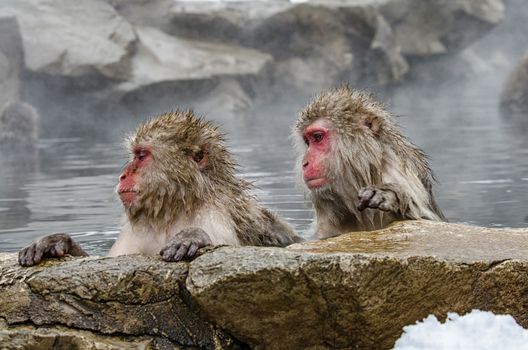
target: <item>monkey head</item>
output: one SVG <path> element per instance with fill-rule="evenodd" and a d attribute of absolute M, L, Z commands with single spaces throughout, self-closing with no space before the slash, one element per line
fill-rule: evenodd
<path fill-rule="evenodd" d="M 234 163 L 224 144 L 224 137 L 213 124 L 196 117 L 192 111 L 178 111 L 163 114 L 139 126 L 135 134 L 128 141 L 131 158 L 120 177 L 117 192 L 124 206 L 126 213 L 131 221 L 141 218 L 154 222 L 168 224 L 182 212 L 188 213 L 214 195 L 211 190 L 215 187 L 213 182 L 224 181 L 227 177 L 234 176 Z M 224 159 L 218 161 L 219 157 Z"/>
<path fill-rule="evenodd" d="M 383 134 L 392 130 L 388 113 L 366 93 L 354 90 L 347 86 L 343 86 L 322 93 L 313 100 L 301 113 L 294 128 L 294 133 L 299 156 L 298 164 L 303 181 L 307 188 L 314 193 L 321 193 L 333 189 L 342 194 L 343 188 L 347 192 L 353 191 L 372 183 L 381 176 L 382 158 L 382 146 Z"/>

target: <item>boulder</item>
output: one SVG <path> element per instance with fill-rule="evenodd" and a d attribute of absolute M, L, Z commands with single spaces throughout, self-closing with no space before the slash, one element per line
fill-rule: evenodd
<path fill-rule="evenodd" d="M 0 321 L 0 339 L 25 345 L 45 335 L 62 341 L 107 344 L 129 341 L 133 349 L 145 344 L 154 348 L 234 348 L 305 349 L 366 348 L 391 349 L 404 327 L 433 313 L 443 320 L 448 312 L 466 313 L 475 308 L 511 315 L 524 327 L 528 327 L 526 310 L 528 282 L 528 229 L 493 229 L 427 221 L 409 221 L 396 223 L 381 231 L 352 233 L 322 241 L 293 245 L 286 249 L 259 247 L 219 247 L 205 252 L 192 262 L 166 263 L 154 257 L 134 256 L 53 260 L 31 268 L 18 267 L 14 254 L 0 254 Z"/>
<path fill-rule="evenodd" d="M 238 1 L 234 2 L 224 1 L 215 2 L 209 1 L 181 1 L 175 0 L 170 8 L 171 24 L 167 28 L 168 31 L 175 35 L 192 38 L 235 43 L 241 43 L 250 38 L 254 26 L 264 20 L 278 13 L 287 10 L 295 5 L 286 0 L 272 1 Z"/>
<path fill-rule="evenodd" d="M 111 79 L 126 79 L 128 75 L 128 60 L 136 39 L 132 26 L 109 5 L 103 1 L 96 0 L 77 2 L 65 0 L 4 0 L 0 6 L 0 16 L 14 16 L 18 20 L 24 45 L 25 65 L 30 71 L 70 77 L 75 77 L 92 74 L 100 74 Z"/>
<path fill-rule="evenodd" d="M 308 3 L 289 8 L 261 21 L 255 27 L 246 43 L 272 54 L 277 61 L 277 79 L 279 84 L 294 86 L 303 86 L 307 93 L 344 81 L 370 83 L 383 85 L 393 83 L 402 79 L 409 68 L 395 42 L 391 28 L 374 5 L 374 0 L 360 4 Z"/>
<path fill-rule="evenodd" d="M 380 8 L 381 13 L 385 16 L 393 29 L 397 44 L 404 56 L 427 56 L 457 52 L 477 40 L 503 20 L 505 8 L 503 0 L 458 0 L 446 2 L 425 2 L 421 0 L 391 0 L 384 3 Z"/>
<path fill-rule="evenodd" d="M 511 73 L 506 82 L 501 95 L 501 106 L 505 114 L 524 114 L 525 123 L 528 125 L 528 56 L 520 62 L 512 73 Z"/>
<path fill-rule="evenodd" d="M 16 18 L 12 17 L 3 17 L 0 14 L 0 91 L 3 91 L 0 95 L 0 113 L 7 103 L 20 100 L 20 75 L 24 68 L 24 55 L 20 30 Z"/>
<path fill-rule="evenodd" d="M 27 346 L 33 341 L 43 338 L 42 333 L 47 334 L 49 349 L 55 349 L 51 340 L 56 339 L 66 344 L 63 349 L 73 348 L 73 344 L 106 344 L 107 348 L 119 341 L 131 342 L 130 348 L 141 348 L 131 345 L 145 343 L 152 347 L 166 349 L 175 347 L 229 348 L 233 341 L 200 316 L 200 311 L 195 307 L 184 286 L 188 268 L 187 263 L 171 264 L 161 263 L 158 259 L 146 257 L 121 257 L 114 259 L 90 258 L 64 261 L 60 263 L 50 261 L 30 269 L 24 269 L 16 266 L 16 256 L 12 254 L 0 255 L 1 266 L 0 291 L 0 317 L 10 325 L 30 326 L 32 328 L 2 327 L 0 339 Z M 38 349 L 47 349 L 44 344 Z"/>
<path fill-rule="evenodd" d="M 132 60 L 132 75 L 131 79 L 119 85 L 116 90 L 122 97 L 123 104 L 131 110 L 149 113 L 156 112 L 152 110 L 142 110 L 147 106 L 162 106 L 169 109 L 184 104 L 190 108 L 194 102 L 205 103 L 217 110 L 224 110 L 227 114 L 239 112 L 252 104 L 248 96 L 236 82 L 227 83 L 225 80 L 231 81 L 236 80 L 244 81 L 262 75 L 272 60 L 271 56 L 253 49 L 233 45 L 186 39 L 172 36 L 154 27 L 136 27 L 139 40 L 138 49 Z M 220 104 L 212 106 L 215 102 Z"/>

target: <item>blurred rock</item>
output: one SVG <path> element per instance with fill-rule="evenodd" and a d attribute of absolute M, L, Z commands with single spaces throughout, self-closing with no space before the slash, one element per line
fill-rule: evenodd
<path fill-rule="evenodd" d="M 390 0 L 381 6 L 380 11 L 387 19 L 393 29 L 397 44 L 401 49 L 402 54 L 406 56 L 426 56 L 453 53 L 466 47 L 481 37 L 496 25 L 503 19 L 505 9 L 503 0 L 458 0 L 442 2 L 437 1 L 409 0 Z"/>
<path fill-rule="evenodd" d="M 247 96 L 241 97 L 241 87 L 233 88 L 233 83 L 227 84 L 220 84 L 223 80 L 232 78 L 245 79 L 262 74 L 265 70 L 266 65 L 270 64 L 272 60 L 271 56 L 252 49 L 232 45 L 178 38 L 167 34 L 153 27 L 136 27 L 139 40 L 138 50 L 132 60 L 132 79 L 117 86 L 117 91 L 125 95 L 123 99 L 130 108 L 137 111 L 138 105 L 133 101 L 139 101 L 143 105 L 147 104 L 164 105 L 169 104 L 170 109 L 182 104 L 189 104 L 193 101 L 199 100 L 203 102 L 207 100 L 207 95 L 212 95 L 217 103 L 221 103 L 217 108 L 227 110 L 240 110 L 250 105 L 251 101 Z M 232 95 L 233 99 L 228 98 Z"/>
<path fill-rule="evenodd" d="M 447 2 L 412 0 L 313 0 L 298 4 L 286 0 L 264 1 L 98 0 L 75 2 L 67 0 L 5 0 L 0 3 L 0 18 L 13 17 L 19 22 L 24 51 L 13 55 L 25 55 L 24 59 L 15 59 L 24 69 L 23 80 L 19 87 L 13 77 L 18 76 L 19 66 L 6 68 L 13 58 L 0 53 L 0 85 L 10 71 L 8 93 L 13 95 L 10 100 L 23 98 L 44 114 L 43 129 L 54 137 L 61 133 L 98 133 L 118 117 L 136 118 L 178 107 L 192 107 L 228 116 L 253 113 L 253 106 L 280 105 L 303 100 L 324 88 L 345 82 L 361 87 L 382 90 L 420 75 L 438 71 L 432 81 L 450 70 L 453 55 L 482 37 L 501 20 L 504 11 L 503 0 L 456 0 Z M 0 32 L 0 45 L 5 45 L 3 37 L 12 36 L 14 24 L 5 24 L 11 32 Z M 457 71 L 467 72 L 464 61 Z"/>
<path fill-rule="evenodd" d="M 35 267 L 25 268 L 18 266 L 15 254 L 0 254 L 0 326 L 0 340 L 27 346 L 36 340 L 43 340 L 41 350 L 55 338 L 73 348 L 73 344 L 96 344 L 98 348 L 106 349 L 127 339 L 131 348 L 146 346 L 155 349 L 246 349 L 391 349 L 405 326 L 432 314 L 443 317 L 448 312 L 466 313 L 475 308 L 501 314 L 511 314 L 521 326 L 528 327 L 528 317 L 526 313 L 528 277 L 528 229 L 494 229 L 428 221 L 406 221 L 396 223 L 383 230 L 368 232 L 356 232 L 321 241 L 293 245 L 288 248 L 246 247 L 219 247 L 206 251 L 192 262 L 166 263 L 157 258 L 137 255 L 112 258 L 70 258 L 48 261 Z"/>
<path fill-rule="evenodd" d="M 526 123 L 528 126 L 528 56 L 522 60 L 511 74 L 505 84 L 501 97 L 501 107 L 505 113 L 521 113 L 525 114 Z"/>
<path fill-rule="evenodd" d="M 272 54 L 277 61 L 276 80 L 278 85 L 292 86 L 311 94 L 320 89 L 341 82 L 362 82 L 383 85 L 393 83 L 402 79 L 408 69 L 407 63 L 401 55 L 392 35 L 391 29 L 376 9 L 367 2 L 367 5 L 347 6 L 328 4 L 304 4 L 289 8 L 262 21 L 254 28 L 251 38 L 246 40 L 249 45 L 253 45 Z"/>
<path fill-rule="evenodd" d="M 0 103 L 0 111 L 8 101 L 15 101 L 20 99 L 20 75 L 24 67 L 24 55 L 22 41 L 18 24 L 16 18 L 12 17 L 4 17 L 0 14 Z"/>
<path fill-rule="evenodd" d="M 102 1 L 96 0 L 78 2 L 66 0 L 3 0 L 0 6 L 0 16 L 15 16 L 19 23 L 24 44 L 25 64 L 28 69 L 34 72 L 76 77 L 95 73 L 114 79 L 126 79 L 128 75 L 128 60 L 136 38 L 131 25 L 127 22 L 109 5 Z"/>
<path fill-rule="evenodd" d="M 264 20 L 276 14 L 295 6 L 287 0 L 222 2 L 192 1 L 181 1 L 175 0 L 170 10 L 171 16 L 171 25 L 168 31 L 175 35 L 198 39 L 203 39 L 226 42 L 239 43 L 246 42 L 251 39 L 251 33 L 254 27 Z M 259 45 L 251 45 L 249 42 L 249 46 L 253 46 L 259 48 Z"/>

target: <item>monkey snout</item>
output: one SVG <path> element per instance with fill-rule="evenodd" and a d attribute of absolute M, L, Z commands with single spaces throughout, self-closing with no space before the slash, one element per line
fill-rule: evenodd
<path fill-rule="evenodd" d="M 122 173 L 119 177 L 119 181 L 121 182 L 125 180 L 127 177 L 125 173 Z"/>

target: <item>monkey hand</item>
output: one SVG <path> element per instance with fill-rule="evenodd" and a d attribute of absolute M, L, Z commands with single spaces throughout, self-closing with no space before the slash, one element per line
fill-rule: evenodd
<path fill-rule="evenodd" d="M 75 256 L 89 256 L 69 235 L 61 233 L 46 236 L 35 241 L 28 246 L 19 251 L 19 257 L 18 255 L 19 264 L 23 266 L 31 266 L 40 263 L 44 258 L 57 257 L 62 257 L 67 254 Z"/>
<path fill-rule="evenodd" d="M 358 201 L 357 208 L 360 212 L 367 208 L 378 209 L 384 211 L 393 212 L 397 212 L 399 209 L 398 198 L 395 192 L 389 189 L 384 189 L 371 186 L 366 187 L 362 188 L 358 191 Z"/>
<path fill-rule="evenodd" d="M 190 258 L 194 257 L 198 249 L 213 244 L 208 234 L 203 229 L 195 227 L 191 227 L 180 231 L 176 234 L 169 244 L 168 244 L 160 251 L 163 261 L 173 262 L 182 260 L 185 257 Z"/>

